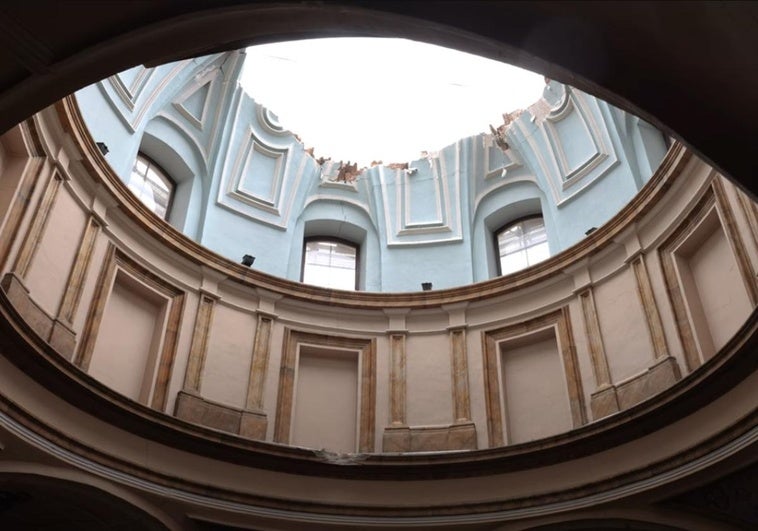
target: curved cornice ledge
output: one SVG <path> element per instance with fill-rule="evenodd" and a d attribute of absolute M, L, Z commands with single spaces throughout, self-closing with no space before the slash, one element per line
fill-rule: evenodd
<path fill-rule="evenodd" d="M 271 275 L 239 265 L 198 244 L 164 221 L 153 215 L 125 186 L 96 147 L 72 95 L 56 104 L 56 110 L 65 130 L 83 155 L 82 163 L 96 182 L 103 185 L 131 219 L 154 238 L 188 260 L 198 263 L 246 286 L 257 287 L 300 301 L 366 309 L 405 308 L 425 308 L 457 303 L 475 301 L 507 294 L 546 281 L 578 262 L 588 258 L 611 245 L 627 227 L 654 207 L 692 158 L 692 154 L 680 143 L 674 143 L 654 174 L 638 194 L 613 217 L 590 235 L 571 247 L 532 267 L 515 273 L 460 287 L 427 292 L 387 293 L 336 290 L 307 285 Z"/>
<path fill-rule="evenodd" d="M 82 435 L 68 436 L 38 418 L 6 395 L 0 401 L 0 426 L 60 460 L 125 485 L 206 506 L 265 516 L 280 516 L 312 522 L 363 524 L 380 518 L 386 524 L 472 523 L 536 516 L 596 505 L 679 480 L 747 450 L 749 455 L 758 440 L 758 411 L 753 403 L 751 412 L 724 421 L 708 438 L 691 447 L 681 440 L 678 449 L 666 459 L 576 488 L 528 497 L 432 506 L 393 504 L 378 507 L 366 501 L 360 484 L 390 481 L 388 488 L 402 490 L 397 484 L 448 480 L 454 478 L 499 477 L 525 470 L 573 461 L 625 444 L 633 452 L 636 442 L 696 415 L 708 406 L 735 410 L 735 394 L 748 399 L 748 412 L 758 361 L 758 311 L 754 312 L 729 343 L 705 365 L 664 392 L 632 408 L 560 436 L 512 446 L 464 452 L 440 452 L 402 455 L 360 454 L 350 457 L 250 440 L 193 425 L 138 404 L 114 392 L 64 360 L 28 327 L 0 290 L 0 348 L 4 357 L 29 378 L 95 419 L 188 454 L 288 475 L 352 480 L 355 497 L 350 504 L 333 505 L 231 491 L 181 479 L 181 475 L 169 476 L 96 449 Z"/>

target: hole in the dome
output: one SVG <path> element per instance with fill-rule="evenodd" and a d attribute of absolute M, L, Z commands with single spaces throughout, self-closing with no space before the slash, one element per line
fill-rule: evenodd
<path fill-rule="evenodd" d="M 499 124 L 503 113 L 524 109 L 539 99 L 545 86 L 544 77 L 520 68 L 482 57 L 434 45 L 402 39 L 358 38 L 334 38 L 274 43 L 247 48 L 240 83 L 251 97 L 272 111 L 284 127 L 297 134 L 306 146 L 314 148 L 315 155 L 357 163 L 359 167 L 368 167 L 375 161 L 404 163 L 418 158 L 422 152 L 434 152 L 465 137 L 485 132 L 490 124 Z"/>
<path fill-rule="evenodd" d="M 669 148 L 665 135 L 640 119 L 576 89 L 503 63 L 440 47 L 401 39 L 338 38 L 268 44 L 149 68 L 139 66 L 77 92 L 80 109 L 93 137 L 111 147 L 105 158 L 122 180 L 128 181 L 136 156 L 147 157 L 163 170 L 169 183 L 168 211 L 147 206 L 195 241 L 237 263 L 244 254 L 256 255 L 255 271 L 332 289 L 389 292 L 418 291 L 420 286 L 448 289 L 511 274 L 540 263 L 569 248 L 606 223 L 638 193 L 654 173 Z M 339 242 L 350 251 L 349 265 L 312 250 L 313 242 Z"/>

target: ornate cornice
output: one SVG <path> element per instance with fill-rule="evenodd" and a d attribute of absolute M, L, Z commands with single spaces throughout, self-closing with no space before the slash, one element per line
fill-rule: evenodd
<path fill-rule="evenodd" d="M 574 246 L 530 268 L 508 275 L 469 285 L 430 292 L 406 293 L 347 292 L 306 285 L 274 276 L 236 264 L 193 241 L 164 221 L 157 218 L 129 192 L 94 144 L 74 97 L 69 96 L 55 105 L 65 131 L 71 135 L 75 144 L 82 152 L 82 162 L 93 180 L 101 184 L 121 205 L 126 215 L 149 234 L 174 252 L 205 267 L 213 269 L 246 286 L 263 288 L 293 299 L 314 303 L 327 303 L 332 306 L 351 307 L 366 309 L 439 307 L 444 304 L 467 302 L 504 295 L 548 280 L 579 260 L 590 257 L 612 244 L 622 231 L 638 220 L 654 207 L 681 173 L 693 155 L 682 144 L 676 143 L 671 147 L 655 173 L 638 194 L 608 222 Z"/>

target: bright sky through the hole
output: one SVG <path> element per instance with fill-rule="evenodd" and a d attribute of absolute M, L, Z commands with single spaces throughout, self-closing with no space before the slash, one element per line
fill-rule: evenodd
<path fill-rule="evenodd" d="M 502 123 L 502 113 L 524 108 L 538 100 L 545 85 L 543 76 L 478 56 L 404 39 L 334 38 L 269 44 L 248 48 L 241 82 L 247 93 L 274 113 L 284 127 L 297 134 L 307 147 L 315 147 L 315 156 L 355 162 L 366 166 L 376 159 L 385 163 L 410 161 L 419 158 L 421 150 L 435 152 L 463 137 L 489 131 L 489 123 L 496 126 Z"/>

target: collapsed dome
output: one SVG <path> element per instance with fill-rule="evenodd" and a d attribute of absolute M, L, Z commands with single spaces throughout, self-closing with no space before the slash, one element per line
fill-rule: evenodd
<path fill-rule="evenodd" d="M 246 255 L 255 257 L 254 269 L 279 277 L 339 289 L 384 292 L 404 292 L 457 287 L 516 272 L 571 247 L 618 212 L 650 179 L 667 150 L 667 139 L 647 123 L 585 93 L 553 81 L 543 84 L 543 94 L 524 110 L 503 114 L 502 124 L 479 124 L 490 132 L 464 137 L 408 162 L 374 162 L 367 166 L 345 160 L 334 160 L 305 145 L 239 84 L 246 52 L 233 51 L 148 69 L 139 66 L 77 92 L 77 101 L 93 138 L 109 146 L 106 160 L 142 201 L 191 239 L 237 263 Z M 149 167 L 156 176 L 149 182 L 143 169 Z M 381 40 L 382 46 L 397 47 L 397 42 Z M 246 69 L 246 76 L 255 75 L 255 64 Z"/>
<path fill-rule="evenodd" d="M 708 505 L 715 492 L 728 492 L 750 477 L 755 441 L 755 208 L 750 198 L 676 143 L 640 193 L 618 214 L 573 247 L 521 272 L 458 288 L 406 294 L 327 290 L 267 275 L 214 254 L 151 214 L 112 170 L 85 128 L 72 98 L 23 122 L 0 140 L 3 281 L 0 302 L 3 348 L 1 438 L 3 481 L 11 470 L 48 476 L 55 474 L 98 485 L 161 518 L 167 528 L 287 527 L 496 525 L 523 528 L 594 526 L 716 528 L 745 519 L 739 508 Z M 528 223 L 511 241 L 530 242 Z M 11 505 L 24 497 L 15 491 L 3 496 Z M 479 15 L 470 17 L 482 28 L 493 24 Z M 247 11 L 238 7 L 229 27 Z"/>

